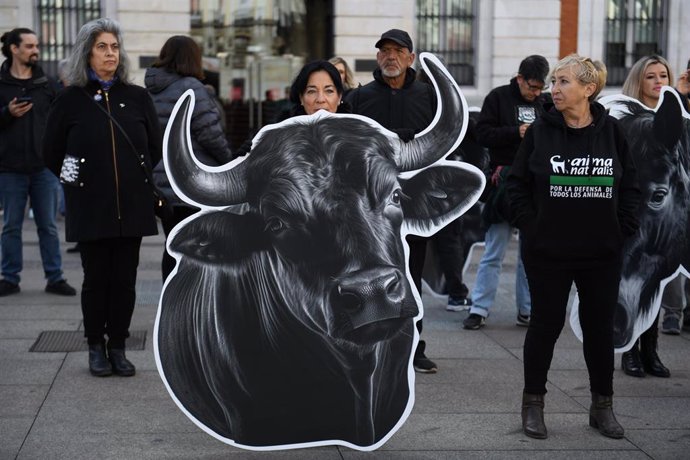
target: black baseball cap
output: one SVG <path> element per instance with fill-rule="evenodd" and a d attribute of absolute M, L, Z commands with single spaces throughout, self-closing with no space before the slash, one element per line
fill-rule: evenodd
<path fill-rule="evenodd" d="M 413 52 L 413 43 L 408 33 L 402 30 L 396 29 L 392 29 L 387 31 L 382 34 L 380 39 L 376 42 L 375 47 L 380 48 L 383 42 L 387 40 L 393 41 L 399 45 L 407 48 L 411 52 Z"/>

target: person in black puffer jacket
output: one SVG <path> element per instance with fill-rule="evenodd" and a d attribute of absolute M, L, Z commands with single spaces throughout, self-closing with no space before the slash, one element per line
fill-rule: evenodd
<path fill-rule="evenodd" d="M 169 38 L 163 46 L 156 62 L 146 71 L 145 84 L 154 102 L 163 133 L 176 102 L 185 91 L 192 89 L 195 94 L 195 103 L 191 124 L 191 136 L 195 157 L 207 166 L 219 166 L 232 160 L 232 154 L 227 141 L 221 121 L 221 115 L 213 98 L 201 81 L 204 77 L 201 56 L 201 50 L 194 40 L 189 37 L 178 35 Z M 161 161 L 154 169 L 153 175 L 156 185 L 163 193 L 173 208 L 173 216 L 161 219 L 166 238 L 174 226 L 187 217 L 199 210 L 183 202 L 173 191 Z M 162 275 L 164 281 L 175 266 L 175 261 L 164 248 L 162 264 Z"/>

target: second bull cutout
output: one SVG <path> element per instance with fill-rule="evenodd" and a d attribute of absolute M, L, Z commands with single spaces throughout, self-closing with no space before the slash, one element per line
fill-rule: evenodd
<path fill-rule="evenodd" d="M 205 167 L 193 157 L 188 129 L 194 101 L 193 93 L 187 91 L 176 104 L 166 131 L 164 161 L 174 191 L 186 202 L 202 210 L 176 226 L 168 238 L 168 249 L 178 263 L 164 285 L 155 326 L 155 353 L 158 370 L 173 400 L 194 423 L 221 441 L 246 449 L 271 450 L 339 444 L 363 451 L 379 448 L 400 428 L 414 407 L 414 376 L 412 358 L 419 337 L 414 323 L 423 317 L 422 304 L 409 274 L 406 234 L 430 236 L 475 204 L 484 186 L 484 174 L 469 164 L 442 160 L 460 143 L 467 126 L 467 105 L 456 83 L 435 56 L 422 52 L 419 60 L 433 78 L 439 107 L 431 125 L 407 144 L 367 117 L 320 112 L 265 127 L 256 135 L 250 155 L 220 167 Z"/>
<path fill-rule="evenodd" d="M 665 285 L 681 273 L 690 278 L 690 114 L 684 109 L 680 97 L 673 88 L 663 87 L 656 110 L 648 109 L 635 99 L 622 95 L 609 95 L 599 101 L 621 124 L 630 145 L 630 149 L 637 167 L 642 197 L 638 213 L 641 228 L 624 242 L 621 280 L 614 320 L 614 345 L 618 353 L 630 350 L 640 335 L 657 320 Z M 575 334 L 582 340 L 582 333 L 579 321 L 579 301 L 576 296 L 571 312 L 570 321 Z"/>

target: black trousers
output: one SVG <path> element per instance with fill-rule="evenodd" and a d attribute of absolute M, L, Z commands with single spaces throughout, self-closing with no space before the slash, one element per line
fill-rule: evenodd
<path fill-rule="evenodd" d="M 524 366 L 525 392 L 533 394 L 545 394 L 548 371 L 550 367 L 556 342 L 565 323 L 567 302 L 572 284 L 575 283 L 579 298 L 579 319 L 583 334 L 583 349 L 590 380 L 590 390 L 606 396 L 613 395 L 614 346 L 613 341 L 613 320 L 618 294 L 621 270 L 621 263 L 612 263 L 606 266 L 571 269 L 535 267 L 525 264 L 532 303 L 531 317 L 524 344 Z"/>
<path fill-rule="evenodd" d="M 427 240 L 428 239 L 416 236 L 408 236 L 407 241 L 410 250 L 409 259 L 409 266 L 411 275 L 414 283 L 421 297 L 422 289 L 422 277 L 425 259 L 426 257 L 426 248 Z M 423 327 L 422 319 L 417 322 L 417 328 L 420 334 L 421 334 Z"/>
<path fill-rule="evenodd" d="M 461 217 L 453 221 L 443 228 L 432 238 L 436 248 L 440 266 L 446 280 L 446 284 L 448 295 L 454 298 L 459 299 L 468 297 L 469 293 L 469 288 L 463 283 L 463 269 L 465 262 L 465 247 L 463 233 L 463 221 Z"/>
<path fill-rule="evenodd" d="M 142 237 L 133 238 L 114 238 L 79 243 L 84 277 L 81 293 L 81 300 L 85 334 L 90 345 L 102 343 L 106 334 L 108 337 L 108 348 L 125 348 L 125 340 L 129 335 L 129 328 L 135 304 L 137 267 L 139 262 L 139 254 Z"/>

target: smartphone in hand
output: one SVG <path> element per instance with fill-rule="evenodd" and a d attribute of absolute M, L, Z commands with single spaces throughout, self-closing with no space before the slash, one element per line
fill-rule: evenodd
<path fill-rule="evenodd" d="M 16 98 L 16 103 L 18 104 L 27 103 L 31 103 L 32 101 L 32 97 L 30 96 L 20 96 Z"/>

